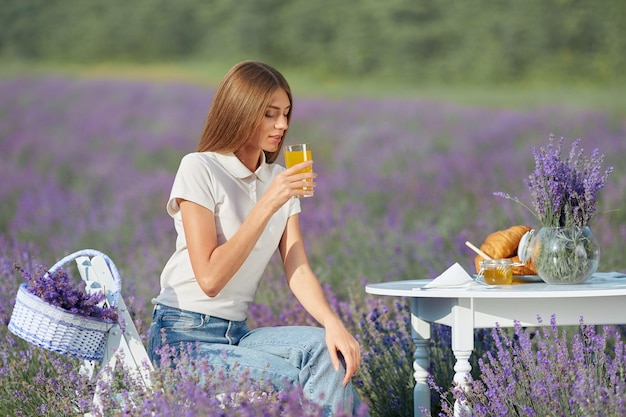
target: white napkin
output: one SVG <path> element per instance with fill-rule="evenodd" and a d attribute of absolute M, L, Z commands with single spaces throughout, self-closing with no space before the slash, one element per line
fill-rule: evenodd
<path fill-rule="evenodd" d="M 444 272 L 423 287 L 424 288 L 463 288 L 478 285 L 466 271 L 457 263 L 455 263 Z"/>

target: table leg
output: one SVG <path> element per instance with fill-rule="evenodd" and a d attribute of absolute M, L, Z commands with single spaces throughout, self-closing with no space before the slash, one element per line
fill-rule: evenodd
<path fill-rule="evenodd" d="M 453 325 L 451 329 L 452 343 L 452 348 L 456 361 L 454 367 L 455 374 L 454 377 L 454 382 L 456 386 L 467 391 L 469 388 L 469 383 L 468 379 L 472 368 L 469 359 L 474 347 L 474 326 L 472 310 L 468 300 L 460 300 L 459 304 L 453 307 L 452 311 L 453 315 Z M 462 411 L 469 411 L 466 405 L 462 404 L 457 401 L 454 407 L 454 416 L 460 416 Z M 464 415 L 470 415 L 465 413 Z"/>
<path fill-rule="evenodd" d="M 419 300 L 416 298 L 411 298 L 411 313 L 412 339 L 415 345 L 414 359 L 413 364 L 415 382 L 414 393 L 414 417 L 421 417 L 426 415 L 420 411 L 422 407 L 430 411 L 430 389 L 428 383 L 428 379 L 430 363 L 429 350 L 431 328 L 429 323 L 419 318 L 417 313 Z"/>

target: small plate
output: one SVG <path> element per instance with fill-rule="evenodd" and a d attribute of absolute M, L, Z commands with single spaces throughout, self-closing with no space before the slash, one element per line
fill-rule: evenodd
<path fill-rule="evenodd" d="M 512 283 L 514 284 L 519 283 L 517 284 L 524 283 L 543 283 L 544 281 L 537 275 L 513 275 Z M 475 282 L 484 285 L 491 285 L 484 282 L 484 276 L 479 275 L 474 273 L 473 277 Z"/>
<path fill-rule="evenodd" d="M 513 281 L 531 283 L 539 283 L 543 282 L 543 281 L 539 275 L 514 275 L 513 277 Z"/>

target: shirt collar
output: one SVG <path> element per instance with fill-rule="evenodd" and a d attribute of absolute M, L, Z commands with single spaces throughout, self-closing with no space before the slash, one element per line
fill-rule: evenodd
<path fill-rule="evenodd" d="M 271 175 L 269 166 L 266 162 L 265 153 L 261 151 L 261 163 L 254 173 L 249 170 L 237 157 L 234 153 L 228 153 L 224 154 L 215 152 L 215 154 L 217 159 L 226 169 L 233 176 L 240 179 L 244 179 L 254 175 L 261 181 L 264 182 L 271 180 Z"/>

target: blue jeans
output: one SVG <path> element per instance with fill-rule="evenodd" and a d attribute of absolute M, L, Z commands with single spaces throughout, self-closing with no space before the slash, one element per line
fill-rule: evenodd
<path fill-rule="evenodd" d="M 251 377 L 263 381 L 269 379 L 276 388 L 281 389 L 285 380 L 289 383 L 299 385 L 308 399 L 322 405 L 326 416 L 332 416 L 334 412 L 341 411 L 355 415 L 361 401 L 351 382 L 345 388 L 342 383 L 345 372 L 343 365 L 337 372 L 332 365 L 325 341 L 325 334 L 322 328 L 299 326 L 286 326 L 261 328 L 249 330 L 245 321 L 232 321 L 158 304 L 154 310 L 148 343 L 148 353 L 152 362 L 158 366 L 159 358 L 155 351 L 166 345 L 177 350 L 191 348 L 200 356 L 216 366 L 230 368 L 236 366 L 249 370 Z"/>

